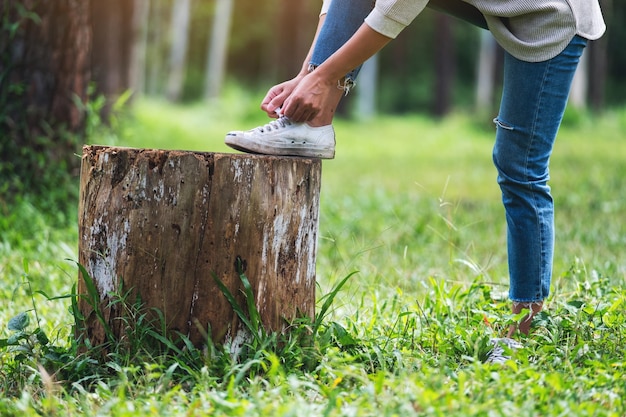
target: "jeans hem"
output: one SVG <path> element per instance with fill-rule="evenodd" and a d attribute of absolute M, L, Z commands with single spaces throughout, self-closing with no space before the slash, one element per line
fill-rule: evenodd
<path fill-rule="evenodd" d="M 545 299 L 546 298 L 538 299 L 514 299 L 510 298 L 510 299 L 513 304 L 513 305 L 526 304 L 530 305 L 535 304 L 543 303 Z"/>

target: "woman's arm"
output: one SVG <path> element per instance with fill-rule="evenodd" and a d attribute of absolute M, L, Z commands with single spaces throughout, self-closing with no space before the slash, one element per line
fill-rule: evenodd
<path fill-rule="evenodd" d="M 303 77 L 291 94 L 285 101 L 282 110 L 284 115 L 297 122 L 304 122 L 310 120 L 326 106 L 330 105 L 328 101 L 330 90 L 337 88 L 338 81 L 354 68 L 362 64 L 391 41 L 393 39 L 373 30 L 368 24 L 363 24 L 350 40 L 324 62 L 314 71 Z"/>

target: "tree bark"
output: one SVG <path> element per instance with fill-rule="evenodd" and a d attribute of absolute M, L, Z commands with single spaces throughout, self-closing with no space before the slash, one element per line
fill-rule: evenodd
<path fill-rule="evenodd" d="M 241 265 L 254 290 L 254 299 L 264 327 L 269 331 L 283 331 L 290 320 L 300 316 L 313 317 L 315 298 L 315 264 L 321 167 L 321 162 L 316 159 L 117 148 L 86 146 L 83 151 L 80 191 L 79 224 L 79 261 L 97 286 L 99 307 L 115 338 L 122 339 L 124 335 L 119 304 L 111 303 L 115 294 L 128 290 L 141 297 L 145 308 L 156 308 L 162 311 L 169 333 L 180 332 L 198 346 L 207 342 L 202 329 L 208 332 L 214 342 L 232 343 L 231 350 L 235 351 L 250 337 L 213 278 L 217 276 L 237 299 L 240 305 L 244 305 L 237 265 Z M 94 306 L 83 297 L 78 305 L 85 319 L 85 335 L 94 346 L 107 341 L 106 326 L 98 319 Z M 79 280 L 79 294 L 87 294 L 85 280 Z"/>

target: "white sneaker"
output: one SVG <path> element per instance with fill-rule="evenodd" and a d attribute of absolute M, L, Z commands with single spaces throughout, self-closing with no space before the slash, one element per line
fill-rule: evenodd
<path fill-rule="evenodd" d="M 305 123 L 294 123 L 284 116 L 265 125 L 246 131 L 231 131 L 226 135 L 225 143 L 232 148 L 245 152 L 270 155 L 310 157 L 328 159 L 334 158 L 335 148 L 335 134 L 332 124 L 320 127 L 312 127 Z"/>
<path fill-rule="evenodd" d="M 487 358 L 486 363 L 503 364 L 512 358 L 505 353 L 519 349 L 523 347 L 523 345 L 517 341 L 510 338 L 495 338 L 490 340 L 490 342 L 493 346 L 492 350 L 489 353 Z"/>

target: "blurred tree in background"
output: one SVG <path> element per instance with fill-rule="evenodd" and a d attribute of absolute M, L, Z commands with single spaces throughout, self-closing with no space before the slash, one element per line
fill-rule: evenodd
<path fill-rule="evenodd" d="M 90 52 L 91 48 L 91 36 L 88 1 L 76 0 L 39 1 L 35 0 L 3 0 L 0 10 L 2 21 L 0 31 L 0 203 L 20 193 L 31 191 L 38 193 L 48 192 L 51 187 L 59 186 L 78 164 L 74 154 L 79 141 L 76 137 L 85 130 L 85 117 L 84 108 L 87 102 L 88 88 L 91 78 Z M 62 200 L 66 197 L 62 192 L 57 199 Z"/>
<path fill-rule="evenodd" d="M 259 0 L 38 0 L 1 0 L 2 26 L 0 36 L 0 203 L 13 193 L 47 186 L 44 180 L 54 163 L 68 173 L 79 163 L 74 156 L 95 112 L 105 121 L 110 117 L 114 102 L 128 94 L 164 97 L 177 102 L 189 102 L 207 99 L 218 100 L 223 84 L 234 83 L 261 95 L 272 85 L 290 78 L 300 69 L 314 33 L 321 1 Z M 441 117 L 457 108 L 492 112 L 497 108 L 502 53 L 485 32 L 457 19 L 427 9 L 417 20 L 375 58 L 376 70 L 362 82 L 361 89 L 375 89 L 377 93 L 361 99 L 360 108 L 375 108 L 382 113 L 427 112 Z M 626 38 L 626 1 L 601 0 L 609 30 L 603 39 L 589 44 L 576 87 L 578 105 L 600 110 L 606 106 L 623 105 L 626 94 L 626 50 L 621 46 Z M 344 104 L 344 112 L 349 114 L 353 99 L 351 94 Z"/>
<path fill-rule="evenodd" d="M 131 56 L 133 52 L 135 34 L 133 30 L 133 16 L 135 12 L 135 2 L 127 0 L 117 0 L 97 1 L 82 1 L 89 5 L 89 25 L 92 35 L 92 43 L 90 49 L 92 81 L 95 87 L 94 94 L 103 96 L 107 98 L 106 102 L 101 111 L 104 118 L 108 118 L 113 103 L 123 92 L 130 88 L 131 66 Z"/>
<path fill-rule="evenodd" d="M 173 33 L 183 29 L 188 35 L 186 65 L 181 95 L 169 98 L 179 101 L 192 101 L 215 95 L 206 91 L 218 91 L 224 82 L 234 82 L 254 91 L 262 91 L 276 83 L 292 77 L 299 70 L 313 35 L 321 1 L 304 1 L 270 0 L 259 2 L 252 0 L 192 0 L 189 6 L 191 11 L 188 23 L 172 28 L 172 12 L 177 6 L 190 0 L 141 0 L 150 3 L 150 18 L 147 22 L 149 37 L 146 54 L 147 68 L 146 75 L 151 81 L 143 92 L 154 95 L 166 95 L 166 87 L 171 68 L 167 61 L 171 48 L 181 49 L 173 44 Z M 378 61 L 380 78 L 377 82 L 378 111 L 385 113 L 428 112 L 441 117 L 458 106 L 471 108 L 477 103 L 480 51 L 494 44 L 481 42 L 481 30 L 469 24 L 427 9 L 424 13 L 393 42 L 381 52 Z M 609 27 L 607 34 L 602 40 L 590 43 L 587 53 L 587 71 L 581 88 L 585 89 L 583 105 L 589 104 L 595 109 L 622 103 L 626 86 L 626 76 L 622 70 L 625 53 L 619 48 L 619 40 L 625 37 L 622 21 L 626 18 L 626 6 L 613 0 L 601 0 Z M 493 60 L 489 61 L 491 77 L 491 108 L 497 107 L 502 51 L 496 51 Z M 229 3 L 229 14 L 219 16 L 225 2 Z M 211 52 L 222 47 L 225 51 L 211 59 Z M 228 28 L 229 32 L 224 36 L 223 28 Z M 219 24 L 223 31 L 215 29 Z M 220 41 L 215 40 L 221 32 Z"/>

